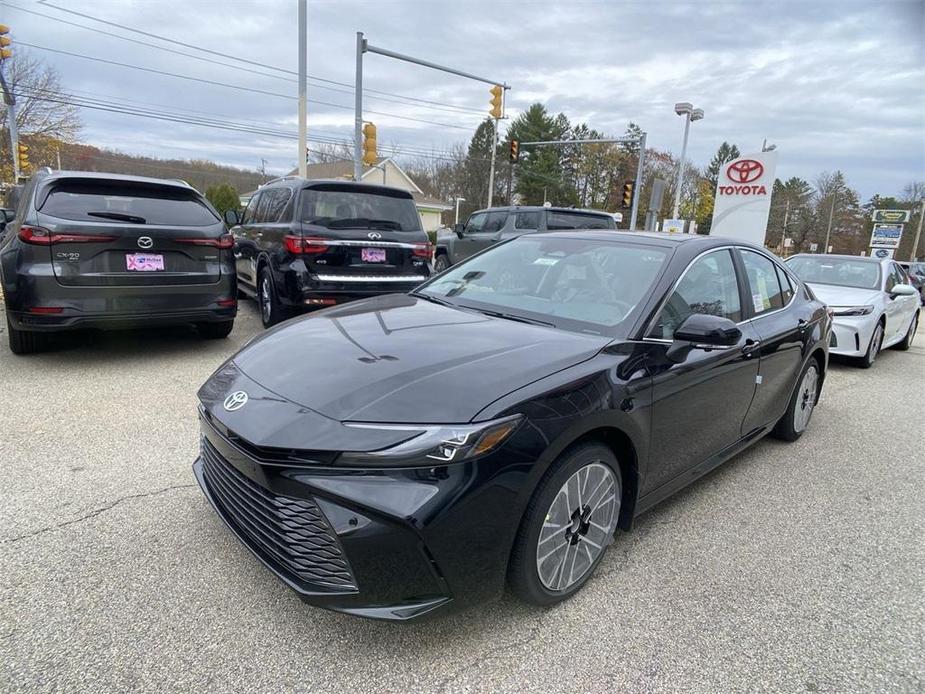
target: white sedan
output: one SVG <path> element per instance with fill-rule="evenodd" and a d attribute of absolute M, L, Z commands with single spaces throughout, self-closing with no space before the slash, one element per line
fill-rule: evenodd
<path fill-rule="evenodd" d="M 894 345 L 903 350 L 908 349 L 913 340 L 918 322 L 919 307 L 918 292 L 910 283 L 905 271 L 893 260 L 840 255 L 798 254 L 786 260 L 789 268 L 808 285 L 817 298 L 827 304 L 835 315 L 829 353 L 859 358 L 861 366 L 868 368 L 873 364 L 880 350 Z"/>

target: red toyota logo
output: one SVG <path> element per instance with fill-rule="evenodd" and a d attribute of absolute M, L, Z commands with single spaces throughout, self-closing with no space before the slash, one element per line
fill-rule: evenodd
<path fill-rule="evenodd" d="M 738 183 L 750 183 L 761 177 L 763 173 L 763 166 L 759 161 L 748 159 L 743 159 L 730 164 L 727 170 L 727 177 L 732 181 Z"/>

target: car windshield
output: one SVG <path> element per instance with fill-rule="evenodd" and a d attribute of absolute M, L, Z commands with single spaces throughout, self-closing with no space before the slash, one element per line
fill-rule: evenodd
<path fill-rule="evenodd" d="M 189 226 L 206 226 L 216 224 L 219 220 L 201 199 L 195 191 L 169 186 L 136 185 L 116 181 L 106 182 L 64 181 L 55 185 L 40 206 L 41 212 L 58 218 L 85 221 L 115 221 L 136 224 Z"/>
<path fill-rule="evenodd" d="M 458 265 L 421 288 L 415 293 L 488 313 L 499 313 L 509 318 L 546 323 L 563 329 L 624 337 L 630 315 L 651 289 L 667 257 L 664 248 L 619 241 L 553 237 L 528 235 L 497 246 L 474 258 Z"/>
<path fill-rule="evenodd" d="M 302 191 L 301 212 L 301 222 L 333 229 L 347 229 L 351 228 L 378 229 L 393 231 L 422 231 L 422 224 L 412 197 L 397 191 L 393 194 L 388 191 L 376 192 L 365 191 L 355 186 L 329 185 L 309 188 Z"/>
<path fill-rule="evenodd" d="M 878 289 L 880 285 L 880 263 L 873 260 L 846 258 L 837 258 L 829 256 L 814 257 L 810 256 L 795 256 L 787 261 L 788 266 L 799 278 L 805 282 L 865 289 Z"/>

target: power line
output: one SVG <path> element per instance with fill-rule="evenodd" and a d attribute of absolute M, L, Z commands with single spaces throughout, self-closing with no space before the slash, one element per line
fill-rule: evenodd
<path fill-rule="evenodd" d="M 119 67 L 133 69 L 150 73 L 248 92 L 290 100 L 296 100 L 294 96 L 212 80 L 185 75 L 116 61 L 33 44 L 19 40 L 18 44 L 32 48 L 89 60 Z M 366 113 L 448 128 L 467 130 L 472 129 L 466 126 L 456 125 L 374 110 L 366 110 Z M 312 99 L 310 103 L 346 110 L 352 111 L 354 107 Z"/>
<path fill-rule="evenodd" d="M 7 3 L 13 9 L 31 14 L 76 27 L 133 43 L 202 61 L 270 78 L 283 80 L 291 83 L 297 80 L 279 75 L 272 74 L 212 59 L 148 42 L 124 36 L 95 27 L 89 26 Z M 151 36 L 160 40 L 188 47 L 292 75 L 297 75 L 297 72 L 255 61 L 246 60 L 239 57 L 221 53 L 146 32 L 71 10 L 44 3 L 39 3 L 46 6 L 129 31 Z M 405 104 L 409 101 L 427 105 L 427 108 L 451 112 L 467 112 L 481 115 L 483 111 L 467 107 L 384 91 L 365 88 L 362 90 L 372 98 L 399 104 Z M 332 91 L 353 94 L 354 84 L 308 75 L 308 79 L 349 88 L 349 92 L 322 85 L 314 85 L 315 87 Z M 396 97 L 401 100 L 392 99 L 387 97 Z"/>

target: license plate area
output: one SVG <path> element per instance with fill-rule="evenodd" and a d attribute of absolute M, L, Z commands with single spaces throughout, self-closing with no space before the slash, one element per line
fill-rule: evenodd
<path fill-rule="evenodd" d="M 362 248 L 361 253 L 361 260 L 365 263 L 385 263 L 387 259 L 386 256 L 386 250 L 382 248 Z"/>
<path fill-rule="evenodd" d="M 131 253 L 125 255 L 126 270 L 133 272 L 153 272 L 165 270 L 164 256 L 160 254 Z"/>

